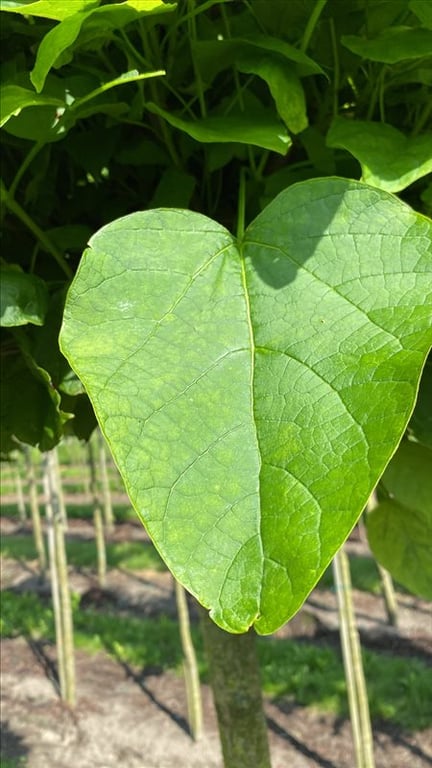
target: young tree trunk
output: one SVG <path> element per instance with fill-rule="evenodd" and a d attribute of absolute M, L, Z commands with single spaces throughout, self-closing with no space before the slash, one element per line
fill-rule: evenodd
<path fill-rule="evenodd" d="M 200 681 L 196 656 L 191 636 L 189 614 L 186 595 L 184 588 L 174 578 L 180 633 L 184 660 L 183 664 L 188 710 L 189 721 L 192 737 L 196 742 L 202 737 L 202 705 Z"/>
<path fill-rule="evenodd" d="M 104 520 L 107 533 L 112 533 L 114 529 L 114 519 L 112 505 L 108 471 L 107 468 L 105 442 L 102 433 L 98 430 L 99 454 L 99 464 L 101 484 L 103 498 Z"/>
<path fill-rule="evenodd" d="M 355 754 L 356 758 L 356 768 L 375 768 L 373 742 L 366 685 L 362 662 L 360 642 L 354 614 L 352 599 L 352 588 L 348 556 L 342 547 L 333 559 L 333 570 L 339 613 L 341 643 L 347 688 Z"/>
<path fill-rule="evenodd" d="M 90 490 L 92 495 L 93 509 L 93 514 L 97 555 L 97 565 L 99 586 L 103 589 L 106 585 L 106 554 L 105 537 L 97 479 L 96 462 L 94 448 L 90 440 L 88 443 L 88 460 L 90 471 Z"/>
<path fill-rule="evenodd" d="M 45 573 L 47 565 L 46 555 L 39 509 L 37 484 L 35 472 L 30 449 L 27 445 L 25 448 L 25 455 L 27 475 L 29 501 L 32 520 L 33 532 L 39 565 L 40 575 L 42 581 L 45 577 Z"/>
<path fill-rule="evenodd" d="M 70 706 L 74 706 L 76 701 L 75 686 L 75 662 L 74 655 L 72 614 L 68 578 L 64 534 L 64 525 L 60 508 L 57 465 L 54 451 L 50 451 L 45 458 L 44 488 L 46 503 L 46 512 L 50 561 L 51 583 L 55 621 L 59 679 L 61 696 Z"/>
<path fill-rule="evenodd" d="M 221 740 L 225 768 L 271 768 L 266 722 L 263 707 L 259 667 L 256 649 L 256 638 L 253 629 L 244 634 L 236 635 L 225 632 L 215 625 L 206 612 L 202 611 L 202 627 L 210 671 L 210 675 Z"/>

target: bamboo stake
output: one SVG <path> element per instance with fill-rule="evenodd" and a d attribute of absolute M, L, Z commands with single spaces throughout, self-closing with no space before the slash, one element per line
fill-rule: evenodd
<path fill-rule="evenodd" d="M 41 522 L 38 499 L 38 495 L 36 478 L 30 448 L 26 445 L 25 450 L 26 469 L 27 471 L 28 489 L 29 501 L 32 520 L 33 532 L 38 559 L 41 579 L 45 579 L 45 573 L 47 565 L 46 555 Z"/>
<path fill-rule="evenodd" d="M 19 519 L 22 524 L 25 524 L 27 518 L 26 511 L 26 507 L 23 494 L 22 481 L 20 471 L 18 466 L 14 466 L 14 470 L 15 484 L 17 500 L 18 513 Z"/>
<path fill-rule="evenodd" d="M 72 708 L 76 703 L 75 680 L 75 663 L 74 654 L 72 612 L 68 579 L 64 532 L 64 526 L 61 510 L 58 465 L 55 449 L 47 454 L 46 461 L 46 469 L 44 481 L 50 548 L 51 572 L 53 600 L 55 618 L 57 650 L 59 663 L 59 678 L 62 697 Z"/>
<path fill-rule="evenodd" d="M 342 547 L 333 559 L 333 569 L 339 612 L 341 643 L 347 687 L 356 763 L 357 768 L 375 768 L 373 749 L 373 741 L 366 685 L 362 661 L 360 642 L 354 614 L 352 599 L 352 588 L 348 556 Z"/>
<path fill-rule="evenodd" d="M 377 562 L 378 571 L 380 576 L 381 586 L 387 616 L 389 624 L 396 627 L 398 623 L 398 609 L 396 593 L 394 588 L 393 581 L 389 572 Z M 369 499 L 367 506 L 367 513 L 371 511 L 379 504 L 376 491 L 374 490 Z"/>
<path fill-rule="evenodd" d="M 382 590 L 388 622 L 392 626 L 397 627 L 398 623 L 398 607 L 396 594 L 392 578 L 389 572 L 377 562 L 377 565 L 380 577 Z"/>
<path fill-rule="evenodd" d="M 93 517 L 94 523 L 97 554 L 97 565 L 99 586 L 103 589 L 106 584 L 106 573 L 107 569 L 106 562 L 106 551 L 104 529 L 102 519 L 101 507 L 97 479 L 96 464 L 94 450 L 92 443 L 88 441 L 88 462 L 90 470 L 90 487 L 93 503 Z"/>
<path fill-rule="evenodd" d="M 54 510 L 52 500 L 52 495 L 49 463 L 51 458 L 48 453 L 44 460 L 44 470 L 43 483 L 45 502 L 47 529 L 47 536 L 51 584 L 51 592 L 54 616 L 56 641 L 58 674 L 60 690 L 60 694 L 64 699 L 65 691 L 65 672 L 64 649 L 63 628 L 61 614 L 60 594 L 57 564 L 56 547 L 57 539 L 55 533 L 55 525 L 59 524 L 54 518 Z"/>
<path fill-rule="evenodd" d="M 100 475 L 103 499 L 104 520 L 107 533 L 112 533 L 114 529 L 114 519 L 112 506 L 111 495 L 108 472 L 107 470 L 106 453 L 104 439 L 102 434 L 99 430 L 98 436 L 99 446 L 99 463 Z"/>
<path fill-rule="evenodd" d="M 197 660 L 191 636 L 189 614 L 185 590 L 176 579 L 174 579 L 181 640 L 184 659 L 183 663 L 189 721 L 192 737 L 196 742 L 202 737 L 202 723 L 203 721 L 201 691 Z"/>
<path fill-rule="evenodd" d="M 53 472 L 55 473 L 54 484 L 59 512 L 60 517 L 64 530 L 67 531 L 68 525 L 66 510 L 60 472 L 60 467 L 57 450 L 55 447 L 52 452 L 53 458 Z"/>

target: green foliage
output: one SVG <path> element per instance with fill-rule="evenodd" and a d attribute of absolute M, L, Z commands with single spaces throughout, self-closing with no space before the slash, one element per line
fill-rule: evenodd
<path fill-rule="evenodd" d="M 382 478 L 382 486 L 388 495 L 367 516 L 368 539 L 375 556 L 392 574 L 401 583 L 412 591 L 432 600 L 432 563 L 431 552 L 432 530 L 432 451 L 426 446 L 408 441 L 404 441 L 388 466 Z"/>
<path fill-rule="evenodd" d="M 71 279 L 90 234 L 116 218 L 157 206 L 183 206 L 211 217 L 231 232 L 236 228 L 239 177 L 245 180 L 246 224 L 283 189 L 299 181 L 325 175 L 367 179 L 377 187 L 394 190 L 421 214 L 432 211 L 431 186 L 427 179 L 432 72 L 430 3 L 419 0 L 358 0 L 354 3 L 270 0 L 163 3 L 159 0 L 104 3 L 99 0 L 31 0 L 1 0 L 1 46 L 3 178 L 2 190 L 3 262 L 45 282 L 47 302 L 25 319 L 20 302 L 10 294 L 5 310 L 9 325 L 1 331 L 2 378 L 1 457 L 9 457 L 20 440 L 49 450 L 66 432 L 88 439 L 95 423 L 89 402 L 59 351 L 56 339 L 66 286 Z M 430 404 L 425 383 L 408 429 L 412 437 L 430 444 Z M 18 319 L 19 325 L 10 326 L 10 318 Z"/>
<path fill-rule="evenodd" d="M 430 320 L 432 305 L 426 298 L 432 281 L 432 253 L 426 244 L 432 228 L 394 198 L 360 184 L 333 180 L 312 180 L 282 192 L 235 241 L 226 229 L 195 213 L 175 210 L 133 214 L 109 225 L 94 236 L 69 293 L 61 339 L 63 350 L 88 391 L 133 503 L 174 575 L 205 605 L 222 628 L 242 632 L 253 622 L 259 632 L 271 632 L 287 620 L 299 607 L 355 523 L 391 455 L 412 411 L 418 378 L 432 339 Z"/>
<path fill-rule="evenodd" d="M 432 171 L 432 131 L 418 136 L 407 137 L 395 128 L 387 124 L 362 121 L 348 121 L 338 117 L 333 123 L 328 133 L 327 142 L 330 147 L 341 147 L 351 152 L 361 164 L 363 181 L 390 192 L 398 192 Z"/>

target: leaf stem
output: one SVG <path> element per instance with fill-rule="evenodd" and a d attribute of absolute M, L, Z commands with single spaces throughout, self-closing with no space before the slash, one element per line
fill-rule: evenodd
<path fill-rule="evenodd" d="M 190 42 L 190 46 L 192 62 L 195 78 L 197 88 L 200 107 L 201 117 L 204 118 L 207 116 L 207 110 L 205 102 L 203 85 L 200 71 L 197 65 L 194 53 L 194 44 L 197 38 L 196 29 L 196 22 L 194 10 L 194 4 L 193 0 L 189 0 L 188 5 L 189 12 L 188 25 Z"/>
<path fill-rule="evenodd" d="M 427 123 L 429 119 L 432 109 L 432 100 L 425 103 L 423 110 L 411 134 L 412 137 L 417 136 L 422 130 Z"/>
<path fill-rule="evenodd" d="M 40 243 L 54 258 L 66 276 L 70 279 L 73 277 L 73 271 L 67 263 L 62 254 L 51 240 L 21 206 L 17 201 L 12 198 L 7 190 L 3 188 L 2 193 L 2 197 L 5 204 L 11 213 L 15 214 L 20 221 L 28 228 Z"/>
<path fill-rule="evenodd" d="M 25 157 L 18 170 L 9 188 L 8 194 L 12 198 L 14 198 L 17 188 L 22 177 L 33 160 L 44 145 L 44 142 L 40 141 L 33 144 L 30 150 Z"/>
<path fill-rule="evenodd" d="M 333 94 L 333 117 L 336 117 L 338 113 L 338 95 L 340 84 L 340 67 L 335 26 L 333 18 L 330 18 L 330 30 L 334 64 Z"/>
<path fill-rule="evenodd" d="M 309 43 L 317 23 L 322 12 L 328 0 L 316 0 L 315 7 L 310 15 L 304 32 L 302 41 L 300 46 L 300 50 L 304 52 L 307 50 Z"/>
<path fill-rule="evenodd" d="M 243 239 L 245 226 L 245 174 L 246 170 L 243 166 L 240 170 L 239 183 L 238 206 L 237 231 L 237 238 L 239 242 Z"/>

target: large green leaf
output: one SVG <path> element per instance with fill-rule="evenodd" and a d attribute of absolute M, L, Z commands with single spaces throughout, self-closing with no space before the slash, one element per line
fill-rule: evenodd
<path fill-rule="evenodd" d="M 273 632 L 298 609 L 353 526 L 396 447 L 413 407 L 419 375 L 432 339 L 432 224 L 392 196 L 357 182 L 319 178 L 286 189 L 252 222 L 239 242 L 220 224 L 191 211 L 162 209 L 131 214 L 101 229 L 91 240 L 67 298 L 61 338 L 62 350 L 83 382 L 127 486 L 130 498 L 174 575 L 205 605 L 218 625 L 238 633 L 254 624 L 259 633 Z"/>
<path fill-rule="evenodd" d="M 72 0 L 72 2 L 65 2 L 65 0 L 0 0 L 0 11 L 8 11 L 30 16 L 42 17 L 60 21 L 82 10 L 89 10 L 99 5 L 100 0 Z"/>
<path fill-rule="evenodd" d="M 83 27 L 90 22 L 95 24 L 96 34 L 101 37 L 107 36 L 112 30 L 120 28 L 146 15 L 173 9 L 173 4 L 165 4 L 160 0 L 144 0 L 140 4 L 132 2 L 117 3 L 110 5 L 105 5 L 77 13 L 64 19 L 45 35 L 38 49 L 35 65 L 30 76 L 32 82 L 38 93 L 42 90 L 48 73 L 63 53 L 73 45 L 79 36 Z"/>
<path fill-rule="evenodd" d="M 366 59 L 379 62 L 392 64 L 407 60 L 430 56 L 432 51 L 432 31 L 421 27 L 390 27 L 376 37 L 371 39 L 348 35 L 342 36 L 341 41 L 349 50 Z"/>
<path fill-rule="evenodd" d="M 347 149 L 360 163 L 362 168 L 362 177 L 364 181 L 389 192 L 398 192 L 432 171 L 432 131 L 413 137 L 408 137 L 389 124 L 339 118 L 332 123 L 327 138 L 327 146 Z"/>
<path fill-rule="evenodd" d="M 234 142 L 255 145 L 285 155 L 292 142 L 284 125 L 276 118 L 262 110 L 257 112 L 223 116 L 218 115 L 196 120 L 185 119 L 179 115 L 163 109 L 152 102 L 148 102 L 145 107 L 150 111 L 162 117 L 172 126 L 186 133 L 197 141 L 204 143 L 219 143 Z"/>
<path fill-rule="evenodd" d="M 400 446 L 389 465 L 382 479 L 382 483 L 390 495 L 390 499 L 382 502 L 367 515 L 368 539 L 375 557 L 383 564 L 398 581 L 414 592 L 426 598 L 432 598 L 432 460 L 432 452 L 428 447 L 405 440 Z"/>

